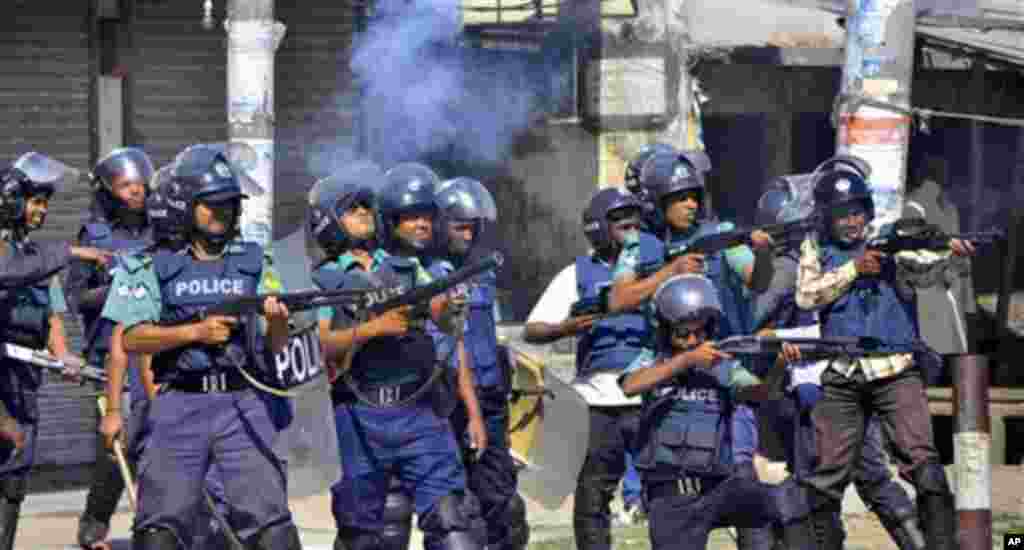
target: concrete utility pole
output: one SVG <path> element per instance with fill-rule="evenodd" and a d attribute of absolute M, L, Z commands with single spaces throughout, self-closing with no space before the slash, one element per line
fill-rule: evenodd
<path fill-rule="evenodd" d="M 841 95 L 859 95 L 905 107 L 910 107 L 915 27 L 914 0 L 849 0 L 846 24 L 846 43 Z M 877 211 L 879 218 L 893 220 L 901 216 L 907 166 L 907 153 L 911 120 L 905 115 L 886 110 L 846 102 L 839 113 L 836 152 L 855 155 L 864 159 L 873 167 L 870 181 Z"/>
<path fill-rule="evenodd" d="M 260 189 L 245 189 L 251 197 L 244 204 L 242 215 L 242 235 L 245 240 L 269 246 L 273 240 L 274 154 L 274 70 L 275 53 L 285 32 L 285 25 L 274 19 L 274 0 L 229 0 L 225 29 L 228 35 L 228 83 L 227 104 L 229 141 L 248 144 L 256 154 L 256 159 L 244 159 L 247 173 Z"/>

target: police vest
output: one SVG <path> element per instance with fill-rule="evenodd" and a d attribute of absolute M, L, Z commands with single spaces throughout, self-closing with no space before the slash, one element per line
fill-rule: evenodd
<path fill-rule="evenodd" d="M 432 338 L 424 329 L 411 327 L 407 333 L 399 337 L 390 336 L 371 339 L 359 348 L 352 359 L 351 376 L 359 386 L 368 388 L 426 381 L 435 365 L 436 349 Z M 416 286 L 416 265 L 408 259 L 389 256 L 382 261 L 372 273 L 354 269 L 345 275 L 344 288 L 372 288 L 393 287 L 403 292 Z"/>
<path fill-rule="evenodd" d="M 140 250 L 152 244 L 152 231 L 147 227 L 137 235 L 112 227 L 106 220 L 92 220 L 83 227 L 79 239 L 83 246 L 89 246 L 121 253 Z M 115 325 L 101 317 L 102 308 L 97 309 L 82 309 L 80 313 L 82 318 L 86 356 L 92 361 L 100 363 L 109 351 L 109 342 Z M 110 284 L 109 270 L 100 269 L 100 279 L 89 281 L 89 289 L 96 288 Z"/>
<path fill-rule="evenodd" d="M 731 417 L 734 406 L 730 392 L 713 373 L 733 367 L 735 363 L 724 363 L 711 372 L 700 369 L 690 369 L 667 386 L 661 387 L 644 396 L 643 431 L 637 435 L 636 469 L 644 473 L 645 480 L 674 479 L 683 476 L 724 477 L 732 472 Z"/>
<path fill-rule="evenodd" d="M 894 267 L 889 261 L 882 274 L 876 277 L 858 277 L 852 286 L 840 297 L 821 311 L 822 337 L 874 337 L 887 344 L 896 346 L 912 345 L 918 341 L 916 296 L 902 297 L 894 285 Z M 834 270 L 859 255 L 860 249 L 844 250 L 831 244 L 822 248 L 822 266 L 824 271 Z"/>
<path fill-rule="evenodd" d="M 46 349 L 49 337 L 51 307 L 49 290 L 50 280 L 44 279 L 30 286 L 7 290 L 0 290 L 0 341 L 16 344 L 35 349 Z M 31 247 L 26 247 L 26 254 L 39 253 Z"/>
<path fill-rule="evenodd" d="M 492 271 L 478 277 L 478 283 L 473 285 L 468 301 L 467 327 L 464 337 L 464 344 L 470 357 L 472 367 L 477 385 L 483 388 L 502 388 L 505 384 L 505 374 L 498 359 L 497 336 L 494 315 L 494 308 L 496 289 L 496 275 Z"/>
<path fill-rule="evenodd" d="M 257 244 L 243 243 L 240 251 L 236 253 L 229 252 L 219 260 L 197 261 L 186 252 L 177 253 L 159 252 L 153 257 L 153 266 L 160 289 L 162 305 L 160 319 L 161 324 L 172 325 L 195 322 L 206 308 L 234 298 L 256 295 L 262 274 L 263 260 L 262 250 Z M 213 370 L 220 371 L 230 368 L 247 366 L 252 362 L 248 352 L 259 352 L 263 350 L 250 350 L 245 337 L 245 330 L 258 330 L 258 327 L 247 326 L 243 317 L 241 330 L 235 330 L 226 344 L 215 345 L 192 344 L 157 354 L 152 362 L 159 381 L 171 379 L 178 373 L 200 373 Z"/>
<path fill-rule="evenodd" d="M 577 341 L 576 365 L 578 376 L 602 370 L 623 369 L 631 363 L 643 349 L 650 347 L 652 340 L 652 330 L 646 315 L 639 313 L 631 313 L 606 317 L 594 323 L 590 330 Z M 600 292 L 613 284 L 613 276 L 612 267 L 591 256 L 579 256 L 576 260 L 576 275 L 578 296 L 581 300 L 597 298 Z"/>
<path fill-rule="evenodd" d="M 744 283 L 740 278 L 728 265 L 723 251 L 705 257 L 705 275 L 716 288 L 724 312 L 718 323 L 717 338 L 749 334 L 753 326 L 753 316 L 749 301 L 743 293 Z M 693 235 L 672 239 L 667 245 L 668 249 L 682 247 L 701 237 L 721 232 L 716 222 L 706 222 L 701 224 Z"/>

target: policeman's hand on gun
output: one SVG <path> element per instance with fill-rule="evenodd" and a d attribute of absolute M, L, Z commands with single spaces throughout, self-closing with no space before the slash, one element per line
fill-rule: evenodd
<path fill-rule="evenodd" d="M 207 317 L 200 322 L 193 325 L 193 340 L 203 344 L 213 345 L 222 344 L 228 341 L 234 328 L 238 323 L 237 318 L 220 315 L 212 315 Z"/>
<path fill-rule="evenodd" d="M 865 276 L 878 276 L 882 271 L 882 267 L 886 254 L 877 250 L 868 249 L 859 257 L 855 261 L 855 267 L 858 275 Z"/>
<path fill-rule="evenodd" d="M 704 369 L 709 369 L 715 366 L 719 361 L 730 359 L 734 356 L 718 349 L 715 343 L 708 341 L 691 350 L 686 352 L 689 360 L 688 363 L 690 366 Z"/>
<path fill-rule="evenodd" d="M 976 251 L 974 245 L 969 241 L 958 239 L 951 239 L 949 245 L 951 251 L 954 256 L 968 257 L 974 255 Z"/>
<path fill-rule="evenodd" d="M 276 296 L 269 296 L 264 300 L 263 307 L 263 314 L 268 323 L 278 322 L 282 321 L 287 323 L 290 313 L 286 305 L 278 300 Z"/>
<path fill-rule="evenodd" d="M 750 241 L 751 239 L 751 248 L 756 251 L 770 250 L 774 247 L 774 242 L 771 236 L 766 232 L 762 230 L 756 230 L 751 233 Z"/>
<path fill-rule="evenodd" d="M 391 336 L 403 336 L 409 329 L 409 317 L 413 309 L 411 305 L 407 305 L 389 310 L 367 322 L 372 336 L 376 337 Z"/>
<path fill-rule="evenodd" d="M 92 247 L 70 246 L 70 254 L 79 260 L 96 263 L 103 266 L 108 266 L 112 261 L 114 254 L 110 251 Z"/>
<path fill-rule="evenodd" d="M 689 274 L 704 274 L 704 259 L 706 257 L 702 254 L 685 254 L 673 259 L 670 265 L 672 270 L 676 275 Z"/>
<path fill-rule="evenodd" d="M 572 317 L 566 319 L 560 323 L 559 330 L 560 333 L 567 336 L 572 335 L 589 330 L 598 319 L 598 315 L 591 314 Z"/>
<path fill-rule="evenodd" d="M 782 346 L 782 351 L 779 355 L 782 361 L 786 364 L 791 364 L 799 362 L 802 358 L 801 352 L 795 344 L 785 343 Z"/>

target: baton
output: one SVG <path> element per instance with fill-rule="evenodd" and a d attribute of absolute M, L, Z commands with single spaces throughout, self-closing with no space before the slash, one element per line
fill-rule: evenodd
<path fill-rule="evenodd" d="M 112 447 L 123 480 L 126 486 L 128 492 L 129 500 L 133 512 L 137 511 L 137 496 L 131 472 L 128 466 L 121 440 L 118 437 L 114 437 Z M 101 418 L 106 415 L 107 405 L 107 401 L 105 396 L 98 396 L 96 402 Z"/>

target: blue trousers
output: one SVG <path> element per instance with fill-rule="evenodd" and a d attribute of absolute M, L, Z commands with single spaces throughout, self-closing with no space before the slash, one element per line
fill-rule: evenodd
<path fill-rule="evenodd" d="M 172 530 L 183 547 L 192 547 L 198 518 L 206 518 L 202 493 L 211 470 L 215 468 L 223 485 L 223 498 L 227 503 L 227 519 L 242 542 L 251 540 L 266 528 L 291 522 L 286 493 L 286 475 L 283 464 L 272 450 L 273 440 L 280 427 L 267 400 L 252 390 L 215 394 L 187 393 L 168 391 L 157 395 L 150 405 L 148 424 L 150 431 L 138 466 L 139 504 L 133 529 L 137 531 L 155 528 Z"/>
<path fill-rule="evenodd" d="M 334 406 L 340 453 L 343 465 L 341 479 L 331 488 L 333 514 L 339 531 L 378 533 L 385 524 L 383 515 L 386 497 L 392 477 L 397 478 L 405 491 L 411 496 L 424 534 L 425 547 L 431 550 L 439 547 L 446 533 L 433 524 L 424 525 L 422 520 L 444 496 L 465 491 L 467 487 L 466 474 L 449 420 L 437 416 L 427 398 L 406 406 L 385 408 L 343 403 Z"/>

